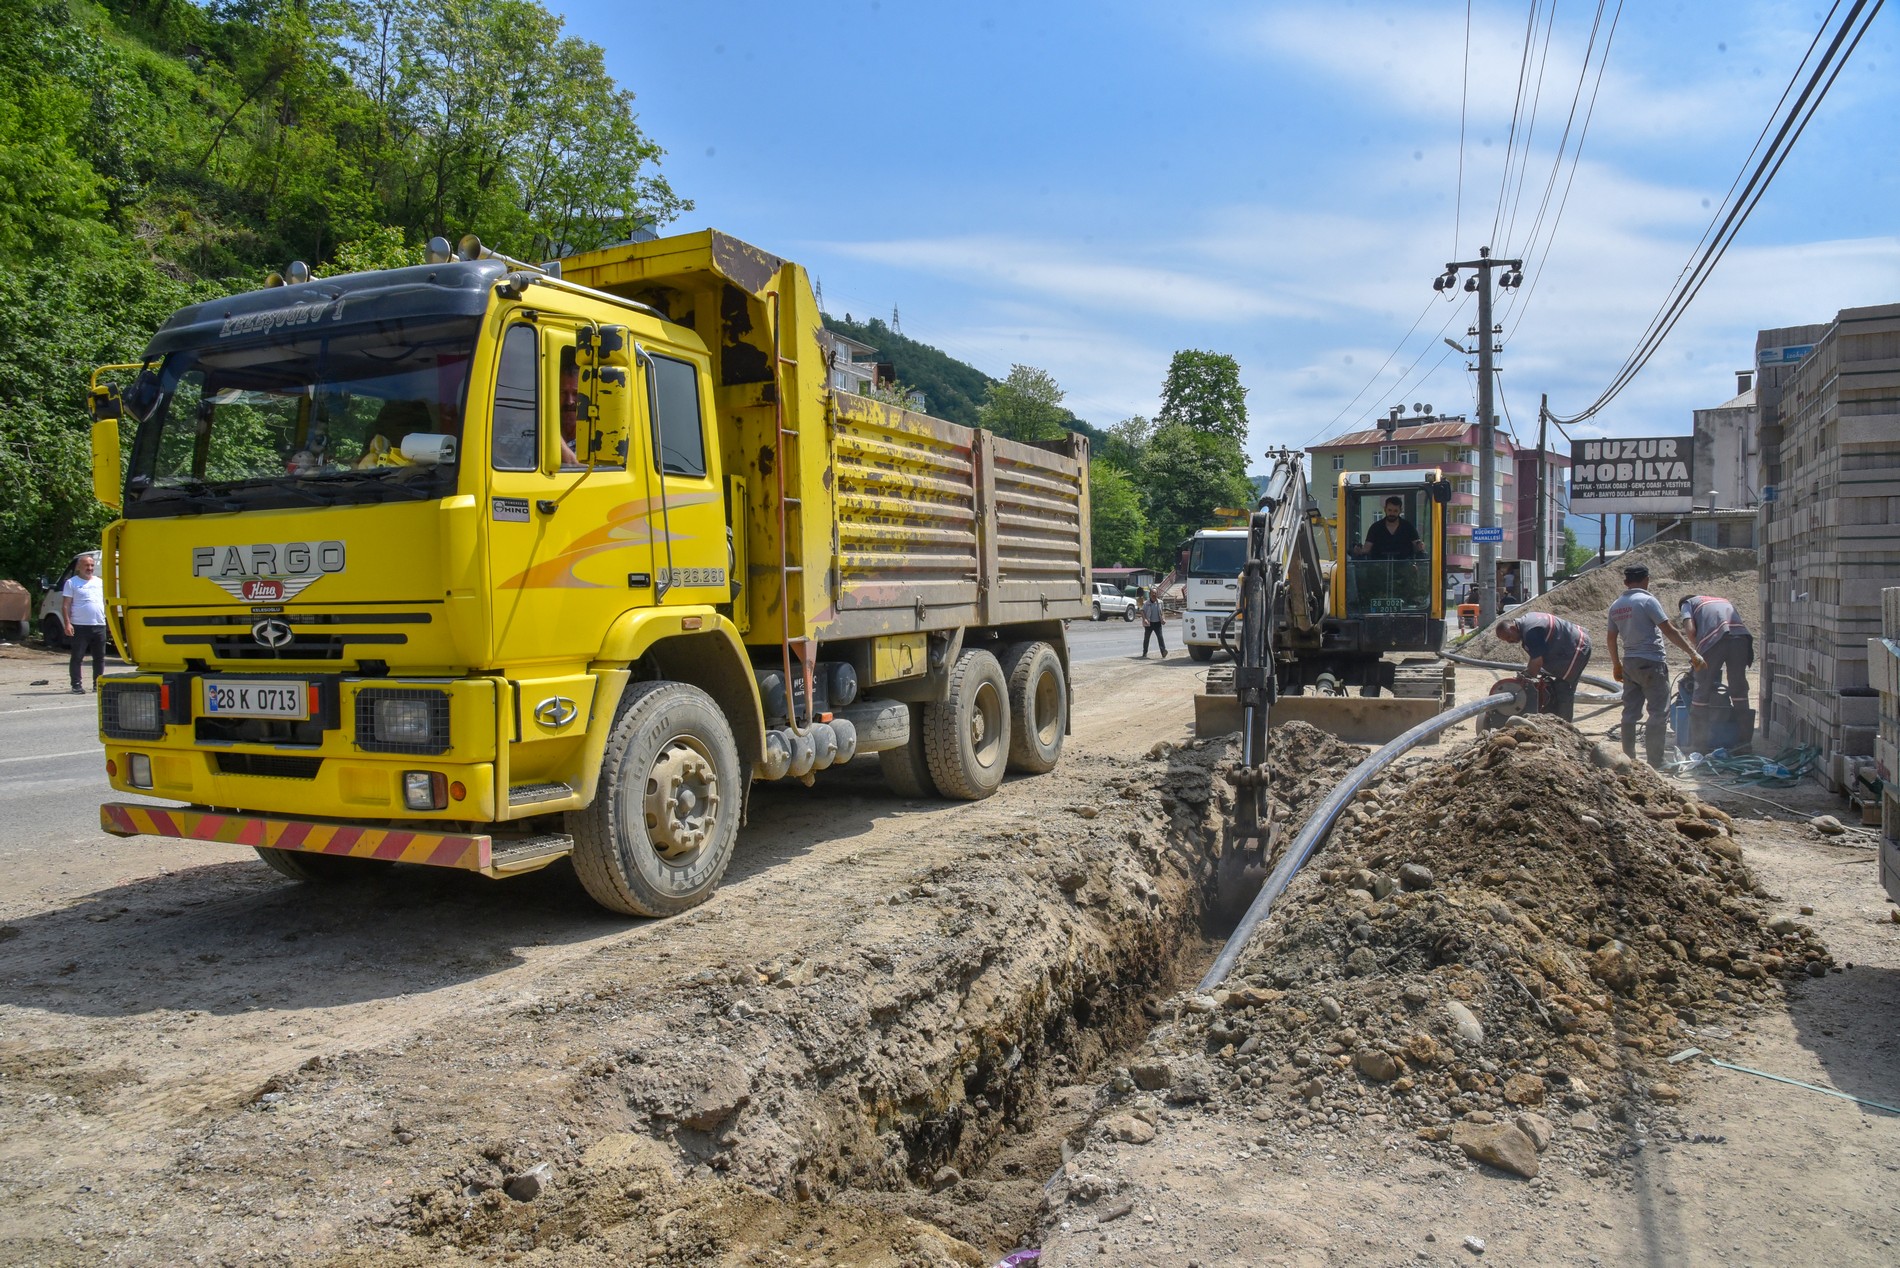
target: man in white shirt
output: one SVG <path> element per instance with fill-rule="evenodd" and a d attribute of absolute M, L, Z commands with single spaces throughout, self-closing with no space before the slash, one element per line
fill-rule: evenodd
<path fill-rule="evenodd" d="M 90 653 L 93 667 L 93 691 L 98 691 L 98 680 L 102 673 L 106 640 L 105 615 L 102 583 L 97 574 L 98 556 L 89 552 L 76 558 L 74 575 L 69 578 L 62 589 L 62 613 L 64 628 L 71 647 L 70 666 L 71 689 L 74 694 L 85 694 L 82 682 L 82 661 Z"/>

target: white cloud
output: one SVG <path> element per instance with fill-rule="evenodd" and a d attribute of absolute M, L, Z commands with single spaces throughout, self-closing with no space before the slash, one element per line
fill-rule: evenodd
<path fill-rule="evenodd" d="M 828 253 L 971 284 L 987 284 L 1033 298 L 1036 302 L 1072 308 L 1108 307 L 1170 316 L 1236 322 L 1258 317 L 1311 315 L 1306 306 L 1292 299 L 1241 287 L 1222 277 L 1143 262 L 1142 256 L 1162 253 L 1150 249 L 1097 247 L 1085 252 L 1061 242 L 989 234 L 922 239 L 818 244 Z"/>

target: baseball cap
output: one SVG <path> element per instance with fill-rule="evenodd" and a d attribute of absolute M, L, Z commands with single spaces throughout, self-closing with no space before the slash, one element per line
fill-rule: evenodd
<path fill-rule="evenodd" d="M 1623 572 L 1624 579 L 1627 581 L 1647 578 L 1651 573 L 1646 564 L 1634 563 L 1624 567 Z"/>

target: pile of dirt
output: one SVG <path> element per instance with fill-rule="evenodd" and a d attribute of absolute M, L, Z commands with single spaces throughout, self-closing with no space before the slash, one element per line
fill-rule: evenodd
<path fill-rule="evenodd" d="M 1525 717 L 1413 775 L 1398 768 L 1347 811 L 1330 844 L 1301 872 L 1252 941 L 1225 990 L 1186 997 L 1117 1081 L 1124 1098 L 1104 1121 L 1109 1134 L 1138 1132 L 1169 1104 L 1203 1103 L 1279 1125 L 1294 1139 L 1314 1131 L 1405 1128 L 1427 1152 L 1469 1156 L 1530 1176 L 1557 1157 L 1587 1175 L 1601 1174 L 1641 1141 L 1624 1139 L 1684 1096 L 1667 1060 L 1736 1012 L 1746 1015 L 1779 996 L 1787 979 L 1827 973 L 1832 958 L 1805 926 L 1764 917 L 1763 892 L 1742 864 L 1722 811 L 1693 801 L 1648 769 L 1587 741 L 1555 718 Z"/>
<path fill-rule="evenodd" d="M 537 1253 L 557 1261 L 659 1264 L 764 1260 L 790 1249 L 834 1263 L 973 1263 L 1023 1242 L 1040 1218 L 1044 1183 L 1097 1111 L 1098 1071 L 1122 1059 L 1205 960 L 1202 917 L 1221 830 L 1231 818 L 1234 740 L 1157 745 L 1145 759 L 1079 758 L 1042 784 L 1052 799 L 1038 814 L 972 836 L 960 865 L 921 870 L 899 887 L 865 896 L 870 910 L 818 953 L 728 963 L 664 991 L 593 984 L 572 999 L 522 1010 L 515 1049 L 563 1053 L 559 1076 L 527 1076 L 509 1092 L 512 1122 L 558 1125 L 558 1134 L 463 1137 L 434 1183 L 414 1191 L 349 1263 L 437 1262 L 437 1254 Z M 1272 735 L 1280 812 L 1294 822 L 1365 752 L 1298 723 Z M 361 1057 L 281 1081 L 279 1106 L 318 1098 L 344 1106 L 385 1079 Z M 407 1135 L 428 1138 L 442 1130 L 417 1106 L 385 1101 Z M 457 1079 L 485 1078 L 463 1055 L 447 1059 Z M 437 1061 L 418 1041 L 401 1058 L 409 1067 Z"/>
<path fill-rule="evenodd" d="M 1568 581 L 1514 611 L 1518 612 L 1549 612 L 1588 629 L 1599 661 L 1592 669 L 1607 676 L 1607 610 L 1624 589 L 1621 570 L 1626 563 L 1643 562 L 1651 571 L 1649 587 L 1673 616 L 1679 598 L 1689 593 L 1718 595 L 1733 602 L 1745 623 L 1759 636 L 1761 613 L 1756 551 L 1740 548 L 1716 549 L 1685 541 L 1660 541 L 1635 548 L 1607 564 Z M 1505 643 L 1487 630 L 1456 650 L 1477 659 L 1522 662 L 1523 649 Z"/>

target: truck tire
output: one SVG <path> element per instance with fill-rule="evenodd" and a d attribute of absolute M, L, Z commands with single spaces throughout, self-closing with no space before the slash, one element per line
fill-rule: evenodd
<path fill-rule="evenodd" d="M 1006 768 L 1010 744 L 1008 683 L 995 657 L 987 651 L 974 649 L 962 651 L 950 673 L 948 699 L 924 704 L 923 715 L 925 751 L 933 781 L 944 797 L 977 801 L 992 795 L 1001 784 Z"/>
<path fill-rule="evenodd" d="M 1208 663 L 1212 661 L 1215 649 L 1209 646 L 1189 644 L 1187 649 L 1191 659 L 1196 662 L 1203 663 Z"/>
<path fill-rule="evenodd" d="M 1009 684 L 1008 699 L 1011 724 L 1008 769 L 1038 775 L 1054 768 L 1060 757 L 1067 728 L 1068 695 L 1061 660 L 1051 644 L 1032 640 L 1011 645 L 1005 650 L 1002 665 Z"/>
<path fill-rule="evenodd" d="M 922 706 L 910 703 L 909 737 L 903 745 L 879 751 L 877 755 L 885 782 L 895 795 L 908 799 L 931 799 L 940 795 L 931 774 L 925 749 Z"/>
<path fill-rule="evenodd" d="M 1136 608 L 1133 604 L 1123 609 L 1122 614 L 1124 622 L 1134 622 L 1136 614 Z"/>
<path fill-rule="evenodd" d="M 254 847 L 259 858 L 274 871 L 291 880 L 306 883 L 325 884 L 368 879 L 391 869 L 394 864 L 387 860 L 369 859 L 302 851 L 283 850 L 271 847 Z"/>
<path fill-rule="evenodd" d="M 44 641 L 49 648 L 64 650 L 68 645 L 62 620 L 59 616 L 49 613 L 41 617 L 41 630 Z"/>
<path fill-rule="evenodd" d="M 622 914 L 655 917 L 675 915 L 703 903 L 713 892 L 731 860 L 744 793 L 737 748 L 729 723 L 711 697 L 696 687 L 678 682 L 646 682 L 629 686 L 606 746 L 599 784 L 591 807 L 568 815 L 574 870 L 591 897 L 608 909 Z"/>

